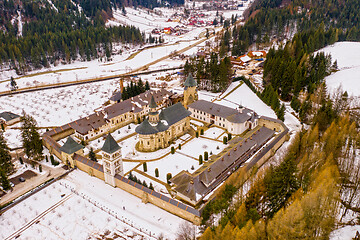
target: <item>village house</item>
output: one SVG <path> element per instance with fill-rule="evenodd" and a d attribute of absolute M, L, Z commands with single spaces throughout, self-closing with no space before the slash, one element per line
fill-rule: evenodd
<path fill-rule="evenodd" d="M 20 122 L 20 116 L 11 112 L 3 112 L 1 113 L 0 114 L 0 125 L 5 125 L 9 126 L 14 124 Z"/>

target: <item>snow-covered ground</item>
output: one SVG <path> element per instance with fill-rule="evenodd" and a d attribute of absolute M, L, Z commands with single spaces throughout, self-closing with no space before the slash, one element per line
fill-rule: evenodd
<path fill-rule="evenodd" d="M 331 53 L 332 61 L 337 60 L 339 71 L 332 74 L 326 78 L 326 82 L 330 91 L 336 90 L 341 84 L 343 90 L 348 92 L 349 96 L 360 96 L 360 81 L 359 77 L 360 73 L 360 54 L 359 56 L 360 48 L 360 42 L 338 42 L 334 44 L 319 50 L 327 54 Z"/>
<path fill-rule="evenodd" d="M 215 103 L 233 108 L 237 108 L 240 105 L 255 111 L 257 114 L 269 117 L 276 118 L 276 115 L 269 105 L 268 107 L 260 98 L 259 100 L 258 96 L 245 84 L 243 84 L 226 97 L 223 99 L 219 101 L 215 101 Z M 229 88 L 234 88 L 238 85 L 242 83 L 240 82 L 235 82 L 231 84 Z"/>
<path fill-rule="evenodd" d="M 39 126 L 43 127 L 54 126 L 60 126 L 92 113 L 94 109 L 98 108 L 109 99 L 113 92 L 119 85 L 118 81 L 114 80 L 110 80 L 99 83 L 93 83 L 68 87 L 59 89 L 44 90 L 42 91 L 14 95 L 12 96 L 0 97 L 0 112 L 5 111 L 9 111 L 21 115 L 22 111 L 23 110 L 35 118 Z"/>
<path fill-rule="evenodd" d="M 157 161 L 147 163 L 147 172 L 145 172 L 151 176 L 155 177 L 155 168 L 158 168 L 159 172 L 159 178 L 157 178 L 165 183 L 166 183 L 167 179 L 166 178 L 167 173 L 171 173 L 173 177 L 174 176 L 183 170 L 189 170 L 187 171 L 192 172 L 195 170 L 199 167 L 199 165 L 198 161 L 189 157 L 182 155 L 178 153 L 174 153 L 176 154 L 171 154 L 164 158 Z M 138 169 L 143 172 L 143 168 L 141 165 Z M 194 170 L 190 170 L 192 166 L 194 166 Z"/>
<path fill-rule="evenodd" d="M 207 137 L 213 139 L 219 139 L 217 138 L 225 132 L 223 129 L 217 127 L 213 127 L 209 129 L 204 133 L 204 135 L 202 136 Z"/>
<path fill-rule="evenodd" d="M 39 239 L 86 239 L 92 235 L 102 233 L 108 230 L 121 232 L 126 239 L 145 239 L 140 237 L 142 235 L 149 240 L 149 235 L 144 235 L 139 229 L 153 236 L 158 236 L 162 233 L 170 239 L 174 239 L 178 226 L 183 220 L 151 204 L 143 204 L 140 199 L 120 189 L 111 187 L 100 180 L 80 171 L 71 172 L 65 179 L 60 180 L 30 197 L 12 208 L 0 216 L 0 238 L 4 239 L 32 221 L 36 219 L 25 231 L 20 234 L 20 239 Z"/>
<path fill-rule="evenodd" d="M 91 236 L 103 233 L 107 230 L 119 232 L 124 239 L 150 239 L 149 235 L 144 234 L 144 232 L 153 236 L 159 236 L 162 232 L 168 239 L 174 239 L 178 227 L 184 220 L 173 215 L 151 204 L 143 204 L 140 199 L 120 189 L 104 184 L 104 182 L 81 171 L 74 171 L 68 175 L 65 179 L 60 180 L 30 197 L 12 208 L 0 216 L 0 238 L 4 239 L 35 219 L 33 223 L 20 234 L 20 239 L 86 239 Z"/>
<path fill-rule="evenodd" d="M 199 137 L 200 138 L 195 138 L 190 141 L 179 150 L 178 151 L 195 158 L 198 159 L 199 155 L 203 155 L 206 150 L 209 154 L 209 158 L 210 157 L 210 153 L 217 154 L 223 150 L 228 145 L 225 145 L 221 142 L 206 139 Z"/>
<path fill-rule="evenodd" d="M 125 56 L 121 55 L 117 55 L 113 56 L 113 61 L 104 64 L 96 60 L 85 62 L 76 61 L 75 63 L 69 64 L 66 66 L 59 66 L 51 68 L 51 71 L 46 73 L 47 69 L 42 70 L 38 70 L 28 73 L 29 76 L 25 76 L 15 80 L 19 88 L 34 86 L 38 86 L 63 82 L 74 81 L 108 76 L 112 76 L 129 72 L 154 61 L 160 58 L 170 54 L 174 51 L 182 49 L 196 42 L 196 40 L 186 42 L 180 42 L 143 50 L 131 59 L 126 60 Z M 0 82 L 0 91 L 10 90 L 9 81 Z M 4 73 L 0 75 L 0 80 L 10 79 L 9 74 Z M 36 74 L 40 72 L 46 72 L 43 74 Z M 176 62 L 180 65 L 182 62 Z"/>
<path fill-rule="evenodd" d="M 332 232 L 330 236 L 330 240 L 352 240 L 355 236 L 357 231 L 360 232 L 360 225 L 355 225 L 357 226 L 346 226 L 338 229 Z"/>

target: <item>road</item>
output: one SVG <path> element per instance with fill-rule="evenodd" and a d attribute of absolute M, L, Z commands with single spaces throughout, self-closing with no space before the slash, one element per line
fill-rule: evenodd
<path fill-rule="evenodd" d="M 0 205 L 3 205 L 9 202 L 14 200 L 19 197 L 33 189 L 45 182 L 53 178 L 59 177 L 60 176 L 66 172 L 66 170 L 61 167 L 52 168 L 45 165 L 42 165 L 43 173 L 45 174 L 40 174 L 37 176 L 27 180 L 25 182 L 15 185 L 15 186 L 12 191 L 3 196 L 0 201 Z M 29 169 L 30 170 L 31 170 L 30 166 Z"/>
<path fill-rule="evenodd" d="M 127 73 L 119 74 L 109 76 L 87 79 L 79 80 L 48 84 L 45 85 L 28 87 L 19 89 L 15 91 L 4 91 L 0 92 L 0 96 L 4 96 L 37 91 L 51 89 L 83 84 L 104 81 L 124 77 L 145 74 L 150 74 L 156 72 L 164 71 L 173 70 L 181 68 L 182 67 L 177 67 L 166 69 L 154 70 L 150 71 L 146 71 L 149 67 L 177 54 L 181 54 L 202 43 L 209 38 L 203 38 L 194 43 L 182 49 L 176 51 L 142 66 L 135 69 Z M 215 35 L 211 34 L 210 38 Z"/>

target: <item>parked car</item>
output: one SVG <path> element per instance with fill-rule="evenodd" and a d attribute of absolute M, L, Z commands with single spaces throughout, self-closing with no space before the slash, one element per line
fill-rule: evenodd
<path fill-rule="evenodd" d="M 21 182 L 25 182 L 25 179 L 23 177 L 19 177 L 19 181 Z"/>

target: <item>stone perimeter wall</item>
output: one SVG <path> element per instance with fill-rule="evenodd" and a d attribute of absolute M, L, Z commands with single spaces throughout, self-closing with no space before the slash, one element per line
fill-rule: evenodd
<path fill-rule="evenodd" d="M 144 189 L 143 191 L 143 186 L 140 187 L 139 184 L 135 183 L 129 180 L 128 182 L 124 181 L 124 177 L 117 175 L 115 179 L 116 188 L 117 187 L 134 195 L 142 199 L 143 203 L 150 203 L 184 219 L 185 219 L 197 225 L 200 225 L 201 217 L 197 210 L 190 207 L 189 211 L 187 206 L 181 203 L 176 200 L 171 199 L 167 197 L 163 197 L 163 195 L 153 191 L 149 192 L 145 191 L 150 189 Z M 269 119 L 263 119 L 259 118 L 259 125 L 262 125 L 280 132 L 282 132 L 283 136 L 279 136 L 280 138 L 277 142 L 257 163 L 258 166 L 260 166 L 275 153 L 278 148 L 289 138 L 288 134 L 288 130 L 284 124 L 282 123 L 272 121 Z M 102 180 L 104 180 L 104 173 L 101 168 L 101 170 L 90 166 L 82 162 L 75 160 L 77 168 L 85 172 Z M 51 140 L 47 138 L 58 139 L 63 138 L 65 134 L 72 134 L 72 131 L 66 131 L 66 133 L 62 132 L 60 133 L 61 137 L 56 134 L 47 137 L 43 139 L 45 145 L 50 151 L 51 145 L 46 141 Z M 180 203 L 184 208 L 178 207 Z M 193 209 L 195 213 L 188 212 Z M 139 186 L 136 188 L 136 184 Z M 57 155 L 55 150 L 54 154 L 55 153 Z"/>
<path fill-rule="evenodd" d="M 115 176 L 115 183 L 117 187 L 142 199 L 143 203 L 150 203 L 171 213 L 195 224 L 200 226 L 201 220 L 199 211 L 182 203 L 177 200 L 174 200 L 154 191 L 147 189 L 141 189 L 144 187 L 138 184 L 131 181 L 126 182 L 127 178 L 124 178 L 119 175 Z M 72 129 L 67 131 L 55 132 L 47 133 L 46 136 L 43 136 L 43 140 L 44 146 L 48 148 L 51 154 L 55 154 L 66 165 L 66 159 L 63 159 L 61 151 L 57 149 L 61 146 L 55 141 L 68 136 L 75 132 Z M 73 160 L 77 168 L 82 171 L 86 172 L 90 175 L 98 178 L 104 181 L 104 174 L 103 169 L 99 167 L 98 163 L 96 167 L 93 167 L 94 163 L 87 159 L 83 157 L 86 161 Z M 68 157 L 74 157 L 74 155 Z"/>

